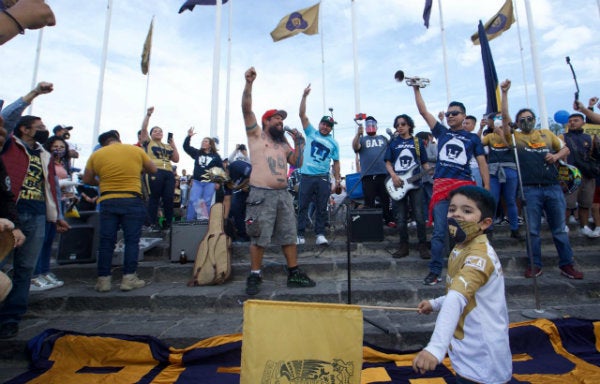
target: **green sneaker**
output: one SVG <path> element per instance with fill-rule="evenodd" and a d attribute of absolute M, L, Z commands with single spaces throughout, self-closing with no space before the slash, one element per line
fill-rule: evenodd
<path fill-rule="evenodd" d="M 262 282 L 262 279 L 260 275 L 256 273 L 250 273 L 250 274 L 247 279 L 246 288 L 246 294 L 252 296 L 258 294 L 260 290 L 260 286 Z"/>
<path fill-rule="evenodd" d="M 288 276 L 287 282 L 287 286 L 293 288 L 312 287 L 316 286 L 316 282 L 311 279 L 301 270 L 297 270 L 297 271 Z"/>

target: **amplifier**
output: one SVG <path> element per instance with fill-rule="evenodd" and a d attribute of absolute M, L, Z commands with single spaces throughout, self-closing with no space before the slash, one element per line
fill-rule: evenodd
<path fill-rule="evenodd" d="M 80 211 L 80 218 L 67 218 L 66 220 L 71 227 L 68 231 L 59 235 L 58 245 L 57 264 L 85 263 L 90 263 L 95 262 L 99 244 L 99 231 L 98 226 L 99 216 L 99 212 L 95 211 Z"/>
<path fill-rule="evenodd" d="M 383 228 L 383 215 L 381 209 L 370 209 L 350 209 L 348 217 L 348 224 L 350 228 L 350 238 L 351 242 L 383 241 L 384 237 Z"/>
<path fill-rule="evenodd" d="M 180 254 L 181 250 L 184 250 L 187 256 L 188 262 L 195 260 L 196 254 L 200 243 L 208 229 L 208 220 L 202 220 L 200 221 L 193 221 L 189 222 L 173 223 L 171 227 L 170 248 L 170 260 L 173 262 L 179 262 Z"/>

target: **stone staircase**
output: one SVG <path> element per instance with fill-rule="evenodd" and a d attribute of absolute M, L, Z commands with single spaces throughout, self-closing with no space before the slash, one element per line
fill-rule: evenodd
<path fill-rule="evenodd" d="M 205 337 L 242 331 L 243 302 L 248 298 L 245 294 L 245 280 L 249 271 L 248 244 L 234 244 L 232 255 L 232 277 L 224 286 L 188 287 L 186 283 L 191 279 L 193 265 L 169 262 L 169 234 L 145 234 L 162 238 L 159 244 L 146 252 L 139 264 L 138 275 L 152 283 L 146 287 L 129 292 L 120 292 L 118 286 L 122 268 L 114 266 L 112 292 L 101 294 L 94 291 L 96 264 L 53 265 L 54 274 L 65 281 L 64 287 L 30 294 L 29 312 L 21 323 L 19 335 L 12 340 L 0 340 L 0 373 L 0 380 L 14 376 L 26 368 L 25 346 L 27 341 L 47 328 L 54 328 L 87 333 L 118 333 L 152 335 L 175 347 L 186 347 Z M 384 228 L 384 242 L 350 243 L 351 263 L 351 279 L 348 285 L 348 256 L 345 230 L 339 227 L 328 234 L 330 245 L 326 247 L 314 247 L 314 238 L 308 234 L 306 244 L 299 247 L 299 264 L 317 283 L 316 288 L 290 289 L 286 287 L 285 260 L 278 247 L 268 247 L 263 264 L 263 286 L 256 299 L 312 302 L 347 303 L 349 294 L 353 304 L 392 307 L 416 307 L 420 300 L 443 295 L 444 285 L 424 286 L 421 281 L 428 272 L 428 261 L 420 259 L 415 244 L 411 244 L 410 256 L 395 260 L 391 255 L 398 241 L 396 229 Z M 524 278 L 523 274 L 528 262 L 524 243 L 510 238 L 508 227 L 496 227 L 492 243 L 501 259 L 505 275 L 506 295 L 511 323 L 527 320 L 522 311 L 540 309 L 535 315 L 542 317 L 552 314 L 600 320 L 600 239 L 581 238 L 573 225 L 570 235 L 577 265 L 585 274 L 584 280 L 570 280 L 561 276 L 557 266 L 558 258 L 548 229 L 544 227 L 542 252 L 545 273 L 537 279 L 539 305 L 535 301 L 533 280 Z M 426 316 L 410 311 L 365 309 L 364 340 L 377 345 L 404 350 L 421 348 L 428 340 L 435 324 L 436 315 Z M 416 239 L 414 229 L 410 229 L 412 242 Z"/>

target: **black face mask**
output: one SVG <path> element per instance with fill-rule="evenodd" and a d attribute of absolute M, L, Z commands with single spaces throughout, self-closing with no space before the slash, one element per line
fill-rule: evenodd
<path fill-rule="evenodd" d="M 49 136 L 49 131 L 45 130 L 43 131 L 39 130 L 34 134 L 33 138 L 35 141 L 41 144 L 44 144 L 47 140 Z"/>

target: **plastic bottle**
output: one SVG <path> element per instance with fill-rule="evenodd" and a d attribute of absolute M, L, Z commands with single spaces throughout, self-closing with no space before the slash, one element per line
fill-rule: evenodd
<path fill-rule="evenodd" d="M 181 264 L 186 264 L 187 262 L 187 257 L 186 253 L 184 249 L 181 249 L 180 253 L 179 262 Z"/>

